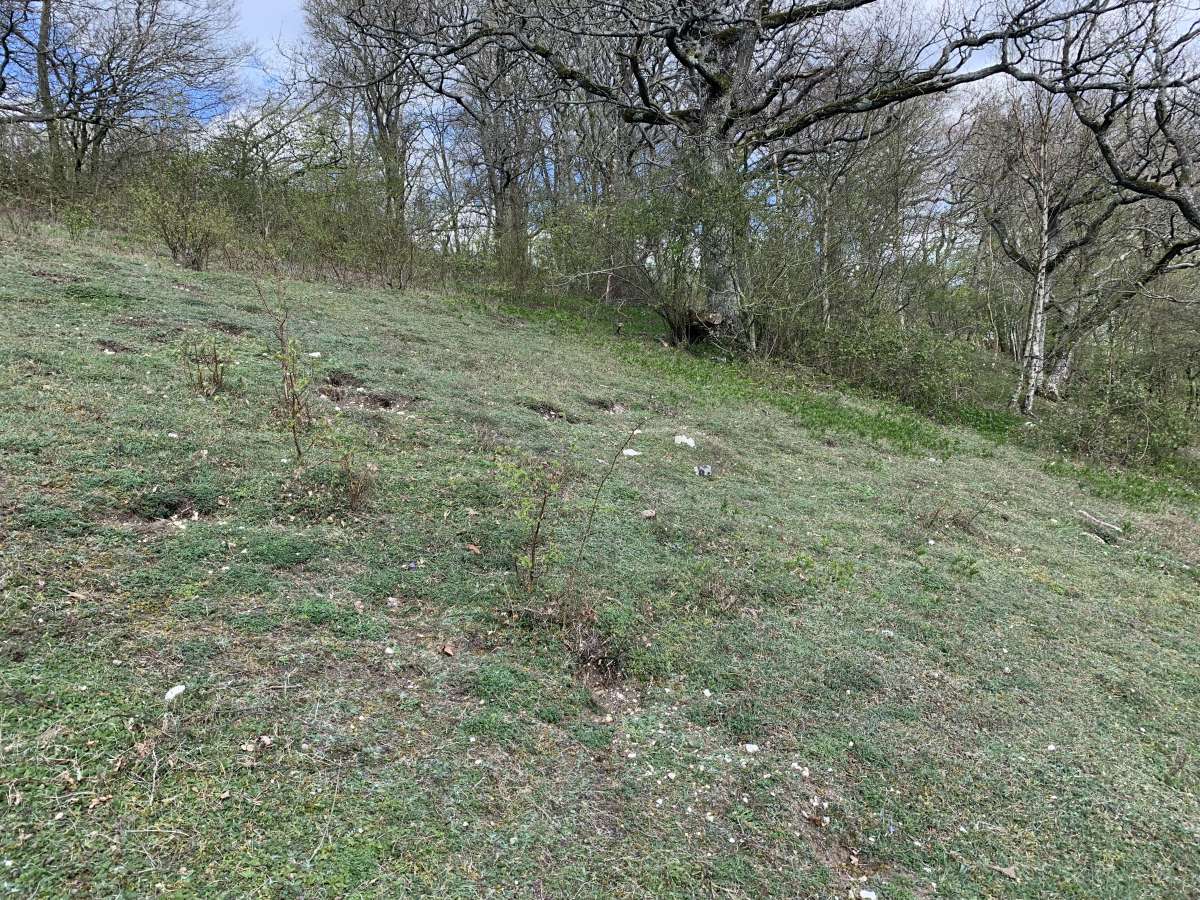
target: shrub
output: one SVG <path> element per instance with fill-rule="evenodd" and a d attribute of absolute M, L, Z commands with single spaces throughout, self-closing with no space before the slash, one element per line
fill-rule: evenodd
<path fill-rule="evenodd" d="M 1016 422 L 1010 415 L 982 412 L 976 387 L 980 381 L 980 361 L 968 346 L 921 327 L 903 327 L 897 322 L 883 318 L 834 323 L 824 328 L 815 318 L 803 323 L 794 320 L 788 323 L 787 354 L 799 363 L 814 367 L 842 381 L 912 407 L 940 421 L 967 424 L 998 436 L 1006 434 Z"/>
<path fill-rule="evenodd" d="M 170 157 L 160 169 L 149 176 L 136 192 L 137 203 L 144 221 L 159 235 L 170 251 L 174 262 L 193 270 L 200 271 L 204 269 L 211 254 L 225 244 L 233 234 L 233 220 L 219 192 L 219 181 L 208 158 L 203 153 L 183 151 Z"/>
<path fill-rule="evenodd" d="M 81 239 L 97 225 L 95 213 L 89 208 L 81 204 L 73 204 L 65 207 L 60 214 L 60 220 L 71 238 L 75 240 Z"/>
<path fill-rule="evenodd" d="M 1054 421 L 1054 435 L 1062 447 L 1072 453 L 1122 464 L 1158 466 L 1175 462 L 1180 450 L 1194 441 L 1200 428 L 1182 398 L 1166 390 L 1155 390 L 1147 380 L 1136 372 L 1125 370 L 1095 381 L 1079 380 L 1070 402 L 1060 410 Z"/>
<path fill-rule="evenodd" d="M 304 452 L 301 434 L 313 424 L 314 419 L 311 408 L 313 374 L 311 367 L 303 368 L 299 346 L 289 332 L 289 310 L 282 286 L 277 282 L 275 288 L 275 302 L 269 301 L 261 284 L 257 288 L 263 311 L 271 323 L 273 351 L 280 368 L 280 380 L 276 388 L 275 415 L 287 429 L 291 437 L 294 456 L 298 465 L 303 462 Z"/>

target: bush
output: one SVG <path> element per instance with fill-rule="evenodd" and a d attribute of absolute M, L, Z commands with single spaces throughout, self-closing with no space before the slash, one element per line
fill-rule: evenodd
<path fill-rule="evenodd" d="M 97 225 L 95 212 L 83 204 L 73 204 L 65 207 L 60 213 L 59 217 L 62 224 L 72 239 L 80 240 Z"/>
<path fill-rule="evenodd" d="M 1195 441 L 1200 430 L 1193 414 L 1189 413 L 1183 399 L 1168 390 L 1156 389 L 1137 372 L 1122 371 L 1093 382 L 1081 380 L 1074 391 L 1071 403 L 1060 410 L 1054 424 L 1054 435 L 1064 449 L 1075 454 L 1128 465 L 1162 466 L 1175 462 L 1181 449 Z"/>
<path fill-rule="evenodd" d="M 136 199 L 143 219 L 159 235 L 170 251 L 174 262 L 196 271 L 203 270 L 213 252 L 223 246 L 233 234 L 233 220 L 219 192 L 219 180 L 206 154 L 189 151 L 182 151 L 168 158 L 163 167 L 149 176 L 136 192 Z"/>
<path fill-rule="evenodd" d="M 792 323 L 788 343 L 788 354 L 797 362 L 814 367 L 840 380 L 878 395 L 896 400 L 941 421 L 977 426 L 981 422 L 979 399 L 972 386 L 979 383 L 980 360 L 969 347 L 921 327 L 902 327 L 892 320 L 876 319 L 844 323 L 834 322 L 827 329 L 814 320 L 805 328 Z M 988 433 L 1004 434 L 1012 424 L 1011 417 L 1000 414 L 984 417 Z"/>

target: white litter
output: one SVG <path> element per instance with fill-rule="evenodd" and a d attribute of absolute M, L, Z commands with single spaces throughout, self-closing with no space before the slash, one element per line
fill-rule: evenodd
<path fill-rule="evenodd" d="M 623 455 L 630 458 L 635 457 L 642 455 L 640 451 L 635 450 L 631 448 L 627 448 L 623 450 Z"/>
<path fill-rule="evenodd" d="M 696 444 L 694 439 L 686 435 L 679 434 L 674 437 L 675 445 L 685 445 L 694 449 Z"/>
<path fill-rule="evenodd" d="M 167 691 L 164 697 L 164 702 L 169 704 L 182 694 L 185 690 L 185 685 L 181 684 L 172 687 Z"/>

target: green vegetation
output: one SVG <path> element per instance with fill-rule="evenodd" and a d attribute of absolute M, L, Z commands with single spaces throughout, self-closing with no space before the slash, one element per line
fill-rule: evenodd
<path fill-rule="evenodd" d="M 1052 461 L 1022 446 L 991 419 L 944 426 L 890 402 L 824 390 L 796 371 L 665 348 L 637 321 L 618 337 L 603 315 L 469 297 L 284 283 L 298 359 L 313 365 L 312 424 L 301 464 L 277 415 L 278 347 L 252 280 L 43 236 L 0 244 L 0 775 L 0 890 L 15 896 L 300 896 L 843 897 L 858 888 L 886 897 L 1185 897 L 1200 883 L 1200 647 L 1194 635 L 1200 598 L 1200 498 L 1170 481 Z M 217 336 L 238 390 L 197 391 L 179 358 Z M 518 574 L 544 479 L 563 472 L 544 521 L 541 586 L 526 592 Z M 604 487 L 577 575 L 567 578 L 605 467 L 637 424 L 643 424 Z M 1091 531 L 1080 510 L 1121 529 L 1116 537 Z M 355 472 L 372 472 L 369 491 L 349 502 Z"/>

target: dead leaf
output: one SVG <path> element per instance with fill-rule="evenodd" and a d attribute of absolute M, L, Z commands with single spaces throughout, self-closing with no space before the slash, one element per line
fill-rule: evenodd
<path fill-rule="evenodd" d="M 38 738 L 38 743 L 40 747 L 45 748 L 53 744 L 56 740 L 67 732 L 67 728 L 60 723 L 56 723 L 45 730 Z"/>
<path fill-rule="evenodd" d="M 449 657 L 453 657 L 455 654 L 455 649 L 452 643 L 445 643 L 441 648 L 441 653 Z"/>
<path fill-rule="evenodd" d="M 469 544 L 465 547 L 474 555 L 482 555 L 482 551 L 477 545 L 473 544 Z"/>
<path fill-rule="evenodd" d="M 1018 880 L 1018 874 L 1015 866 L 1001 867 L 993 865 L 990 868 L 994 871 L 1014 881 Z"/>

